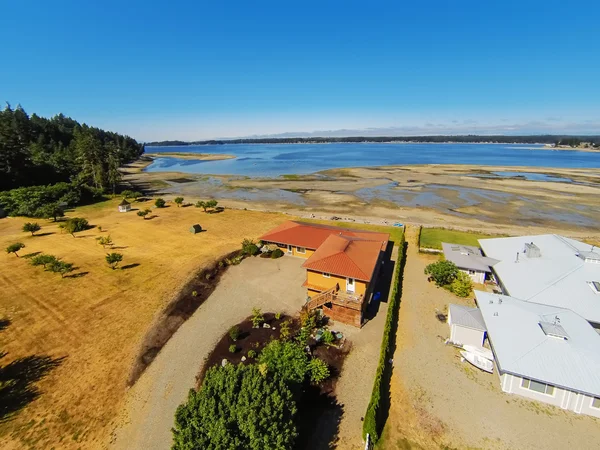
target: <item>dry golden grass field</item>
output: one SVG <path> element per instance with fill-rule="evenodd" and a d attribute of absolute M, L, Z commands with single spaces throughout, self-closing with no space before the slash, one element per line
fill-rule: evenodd
<path fill-rule="evenodd" d="M 157 217 L 145 221 L 134 212 L 117 213 L 118 199 L 99 204 L 78 208 L 67 216 L 87 218 L 91 225 L 103 227 L 101 233 L 96 227 L 73 236 L 60 232 L 57 224 L 43 220 L 36 220 L 42 226 L 41 235 L 33 237 L 21 231 L 22 224 L 29 220 L 21 218 L 0 219 L 0 318 L 11 322 L 0 334 L 0 349 L 9 354 L 0 361 L 3 366 L 16 359 L 34 355 L 46 355 L 64 359 L 38 383 L 41 395 L 11 420 L 0 424 L 1 448 L 88 448 L 101 446 L 105 441 L 126 390 L 126 382 L 142 339 L 156 316 L 192 275 L 203 266 L 238 248 L 244 237 L 254 238 L 287 219 L 285 215 L 227 209 L 219 214 L 207 214 L 195 207 L 178 208 L 172 202 L 168 208 L 156 210 Z M 38 252 L 49 253 L 75 265 L 74 277 L 64 277 L 30 265 L 25 255 Z M 115 251 L 123 254 L 122 270 L 110 270 L 104 259 L 106 251 L 94 238 L 108 235 L 114 240 Z M 17 256 L 3 252 L 8 245 L 20 241 L 27 246 Z M 207 231 L 193 236 L 188 230 L 193 223 L 200 223 Z M 150 208 L 151 202 L 132 204 L 136 208 Z"/>

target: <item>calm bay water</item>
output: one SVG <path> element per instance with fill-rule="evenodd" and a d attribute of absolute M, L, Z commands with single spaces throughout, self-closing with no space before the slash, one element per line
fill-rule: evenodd
<path fill-rule="evenodd" d="M 276 177 L 286 174 L 307 174 L 328 169 L 367 166 L 430 164 L 464 164 L 490 166 L 573 168 L 600 168 L 600 153 L 544 149 L 543 145 L 487 144 L 415 144 L 334 143 L 330 144 L 235 144 L 171 147 L 147 147 L 148 153 L 175 152 L 224 154 L 236 155 L 236 159 L 217 161 L 197 161 L 174 158 L 157 158 L 146 170 L 152 172 L 171 171 L 208 174 Z"/>

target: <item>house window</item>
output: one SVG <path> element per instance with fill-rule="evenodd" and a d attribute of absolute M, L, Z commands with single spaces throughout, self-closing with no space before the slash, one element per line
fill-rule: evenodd
<path fill-rule="evenodd" d="M 590 281 L 588 282 L 587 282 L 590 287 L 596 294 L 600 294 L 600 282 L 596 281 Z"/>
<path fill-rule="evenodd" d="M 332 276 L 328 273 L 324 273 L 322 274 L 324 278 L 329 278 Z"/>
<path fill-rule="evenodd" d="M 296 252 L 300 254 L 305 254 L 306 252 L 306 248 L 302 247 L 296 247 Z"/>
<path fill-rule="evenodd" d="M 468 270 L 468 273 L 472 275 L 473 275 L 477 272 L 474 270 Z"/>
<path fill-rule="evenodd" d="M 523 378 L 521 383 L 521 387 L 529 390 L 544 394 L 554 396 L 554 386 Z"/>
<path fill-rule="evenodd" d="M 597 409 L 600 409 L 600 398 L 594 397 L 593 396 L 590 406 Z"/>

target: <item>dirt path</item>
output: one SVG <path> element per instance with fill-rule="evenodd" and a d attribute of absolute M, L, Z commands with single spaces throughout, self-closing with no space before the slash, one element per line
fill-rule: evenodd
<path fill-rule="evenodd" d="M 452 448 L 534 449 L 593 448 L 600 437 L 600 421 L 591 417 L 578 415 L 501 392 L 498 374 L 485 374 L 460 361 L 456 349 L 444 345 L 443 341 L 449 334 L 448 325 L 437 320 L 435 316 L 436 309 L 443 310 L 449 302 L 474 305 L 473 300 L 463 300 L 427 282 L 423 272 L 425 266 L 436 260 L 435 256 L 418 254 L 416 244 L 417 228 L 409 228 L 407 232 L 408 247 L 393 373 L 391 388 L 391 408 L 384 432 L 382 449 L 438 449 L 446 445 Z"/>
<path fill-rule="evenodd" d="M 300 268 L 303 260 L 283 257 L 277 260 L 253 258 L 229 269 L 224 275 L 215 291 L 186 323 L 174 335 L 134 386 L 130 389 L 125 409 L 119 418 L 117 428 L 112 436 L 111 447 L 118 449 L 167 449 L 171 447 L 171 431 L 177 406 L 185 401 L 188 392 L 194 385 L 204 359 L 228 329 L 250 315 L 253 307 L 260 307 L 264 312 L 280 311 L 295 315 L 305 300 L 305 291 L 301 286 L 306 272 Z"/>

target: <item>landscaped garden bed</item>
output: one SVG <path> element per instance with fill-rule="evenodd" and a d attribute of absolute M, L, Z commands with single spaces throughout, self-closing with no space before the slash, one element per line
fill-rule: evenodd
<path fill-rule="evenodd" d="M 263 313 L 255 309 L 253 315 L 226 331 L 205 361 L 202 371 L 198 376 L 196 390 L 191 390 L 187 403 L 179 407 L 176 417 L 175 448 L 217 445 L 239 448 L 255 448 L 260 442 L 261 448 L 300 449 L 329 448 L 327 444 L 335 443 L 343 409 L 335 397 L 335 387 L 351 344 L 340 334 L 328 329 L 325 322 L 314 313 L 302 312 L 300 317 L 291 317 L 283 314 Z M 221 423 L 223 427 L 213 427 L 213 423 Z"/>

